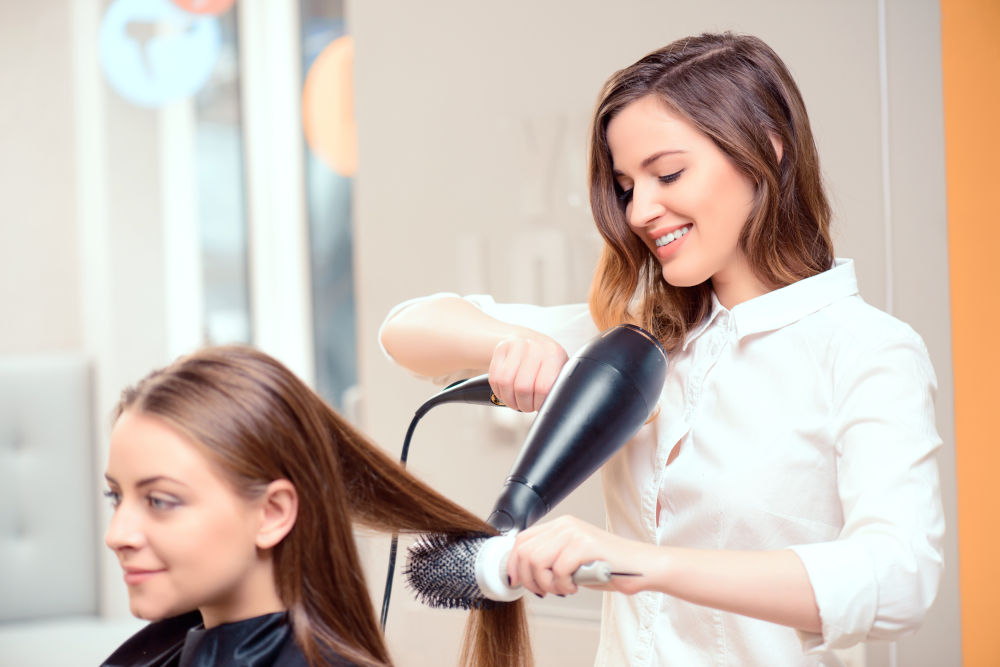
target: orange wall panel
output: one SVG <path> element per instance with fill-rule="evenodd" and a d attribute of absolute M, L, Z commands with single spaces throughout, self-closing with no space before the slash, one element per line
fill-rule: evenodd
<path fill-rule="evenodd" d="M 1000 69 L 1000 0 L 941 0 L 942 52 L 948 210 L 948 226 L 954 372 L 959 564 L 964 666 L 969 667 L 995 667 L 1000 664 L 1000 642 L 997 637 L 997 622 L 1000 618 L 1000 454 L 1000 295 Z"/>

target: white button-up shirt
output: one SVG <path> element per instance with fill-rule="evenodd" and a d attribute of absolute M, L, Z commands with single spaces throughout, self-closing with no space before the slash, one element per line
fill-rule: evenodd
<path fill-rule="evenodd" d="M 934 424 L 935 377 L 923 341 L 909 326 L 865 303 L 858 294 L 852 261 L 840 259 L 833 269 L 727 309 L 714 299 L 711 314 L 688 335 L 681 349 L 671 354 L 658 417 L 644 428 L 601 469 L 609 530 L 617 534 L 649 543 L 708 549 L 761 550 L 792 548 L 805 565 L 822 618 L 822 635 L 799 633 L 786 627 L 689 603 L 658 592 L 605 594 L 598 665 L 840 665 L 832 650 L 868 639 L 888 639 L 917 628 L 936 594 L 941 574 L 944 524 L 935 454 L 941 443 Z M 493 317 L 546 332 L 572 353 L 598 333 L 585 304 L 552 308 L 496 304 L 489 296 L 466 297 Z"/>

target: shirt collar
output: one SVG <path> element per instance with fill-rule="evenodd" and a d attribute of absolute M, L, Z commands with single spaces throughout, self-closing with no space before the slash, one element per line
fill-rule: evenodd
<path fill-rule="evenodd" d="M 711 295 L 712 304 L 710 312 L 701 322 L 688 332 L 682 345 L 682 350 L 686 350 L 689 344 L 699 337 L 713 323 L 720 313 L 726 310 L 721 304 L 712 290 Z"/>
<path fill-rule="evenodd" d="M 681 349 L 686 349 L 689 343 L 701 335 L 722 312 L 729 312 L 738 340 L 749 335 L 778 329 L 793 323 L 825 307 L 838 299 L 858 293 L 853 260 L 837 258 L 831 269 L 739 304 L 729 311 L 718 301 L 716 295 L 712 292 L 712 309 L 708 316 L 688 334 Z"/>

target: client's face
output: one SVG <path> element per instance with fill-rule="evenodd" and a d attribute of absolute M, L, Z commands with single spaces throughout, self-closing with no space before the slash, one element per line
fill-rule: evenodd
<path fill-rule="evenodd" d="M 259 505 L 240 497 L 196 446 L 158 418 L 127 410 L 117 421 L 112 432 L 106 476 L 114 512 L 104 541 L 116 554 L 123 569 L 133 615 L 153 621 L 200 608 L 207 627 L 256 615 L 255 604 L 274 589 L 270 561 L 259 558 L 255 541 L 261 513 Z"/>

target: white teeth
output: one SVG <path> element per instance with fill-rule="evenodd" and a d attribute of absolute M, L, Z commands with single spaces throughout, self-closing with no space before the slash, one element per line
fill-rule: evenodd
<path fill-rule="evenodd" d="M 685 226 L 663 236 L 655 240 L 655 245 L 658 247 L 662 247 L 687 234 L 691 226 Z"/>

